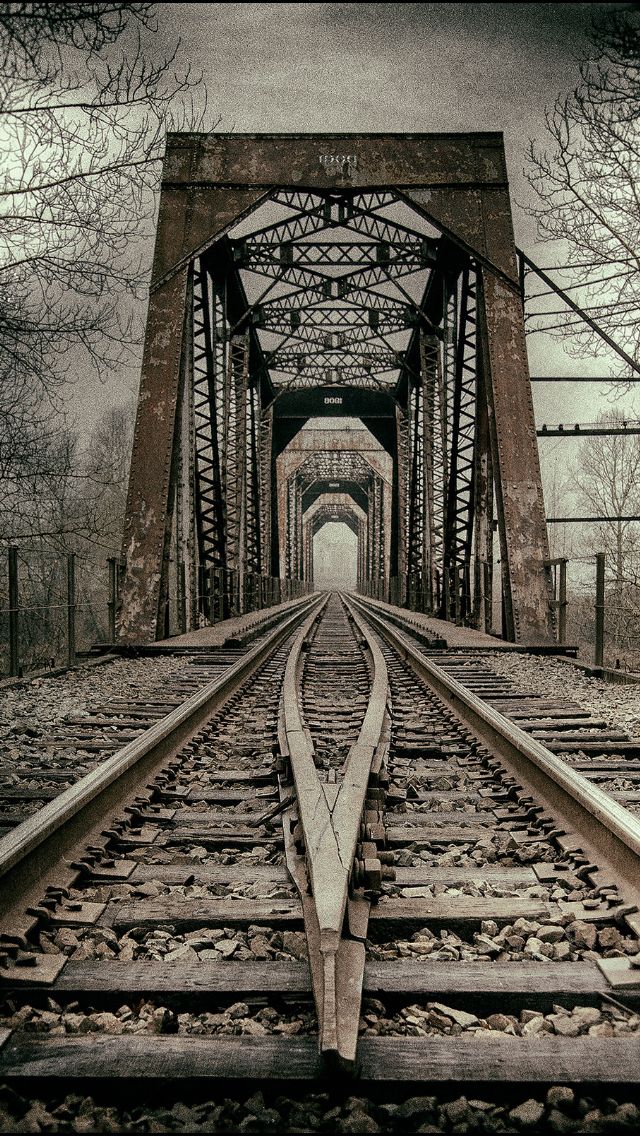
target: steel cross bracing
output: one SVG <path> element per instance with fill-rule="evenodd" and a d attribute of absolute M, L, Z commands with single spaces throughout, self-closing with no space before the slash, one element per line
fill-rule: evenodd
<path fill-rule="evenodd" d="M 362 454 L 356 451 L 340 450 L 341 451 L 321 450 L 309 456 L 300 467 L 296 475 L 304 489 L 318 479 L 333 480 L 340 479 L 360 482 L 365 486 L 373 475 L 373 469 Z"/>
<path fill-rule="evenodd" d="M 459 321 L 456 348 L 456 364 L 453 409 L 451 466 L 447 510 L 447 525 L 450 554 L 449 569 L 451 581 L 450 591 L 453 595 L 453 605 L 447 614 L 459 621 L 468 619 L 471 611 L 471 572 L 474 506 L 475 451 L 478 356 L 477 347 L 477 315 L 475 267 L 471 262 L 464 268 L 460 282 Z"/>
<path fill-rule="evenodd" d="M 265 448 L 270 459 L 269 417 L 262 424 L 259 385 L 249 376 L 249 342 L 247 333 L 232 336 L 226 312 L 224 291 L 215 281 L 205 261 L 199 258 L 193 264 L 193 364 L 192 368 L 193 418 L 195 448 L 195 487 L 199 574 L 198 609 L 206 618 L 228 614 L 245 604 L 240 585 L 234 590 L 225 583 L 227 574 L 251 575 L 265 572 L 270 529 L 263 502 L 270 489 L 266 487 Z"/>
<path fill-rule="evenodd" d="M 332 307 L 323 306 L 306 308 L 304 315 L 305 320 L 302 324 L 302 314 L 299 310 L 282 306 L 275 302 L 255 311 L 253 319 L 254 325 L 305 341 L 318 329 L 324 332 L 348 334 L 353 338 L 361 336 L 368 340 L 371 330 L 382 328 L 388 333 L 408 329 L 416 323 L 416 312 L 409 305 L 387 300 L 378 295 L 375 307 L 341 306 L 337 304 Z"/>
<path fill-rule="evenodd" d="M 404 465 L 402 481 L 408 599 L 409 605 L 437 610 L 443 617 L 461 621 L 471 618 L 471 572 L 474 508 L 477 364 L 475 272 L 471 262 L 443 295 L 443 333 L 440 340 L 422 332 L 419 347 L 419 374 L 408 387 L 406 418 L 401 422 L 401 441 Z"/>
<path fill-rule="evenodd" d="M 376 290 L 392 278 L 392 269 L 405 268 L 409 248 L 420 270 L 434 264 L 434 241 L 381 218 L 355 200 L 279 194 L 273 200 L 298 210 L 294 216 L 257 230 L 232 245 L 233 265 L 243 269 L 270 266 L 278 283 L 296 289 L 252 306 L 251 326 L 279 338 L 279 346 L 263 352 L 264 362 L 284 390 L 317 383 L 386 389 L 403 373 L 407 378 L 407 407 L 398 419 L 397 452 L 399 467 L 401 569 L 407 580 L 404 598 L 410 606 L 437 610 L 442 616 L 467 620 L 473 617 L 471 598 L 477 368 L 474 267 L 468 263 L 454 280 L 445 276 L 437 285 L 442 291 L 440 327 L 425 329 L 418 304 Z M 257 573 L 266 569 L 271 538 L 271 511 L 265 506 L 271 490 L 270 419 L 261 420 L 259 389 L 250 374 L 248 338 L 234 335 L 208 273 L 196 262 L 194 281 L 194 375 L 199 533 L 202 563 Z M 300 525 L 305 478 L 291 488 L 288 506 L 287 572 L 308 576 L 310 561 L 296 527 Z M 382 513 L 370 492 L 371 470 L 365 476 L 371 518 L 366 526 L 365 570 L 367 580 L 384 576 Z M 325 459 L 324 477 L 359 478 L 348 453 Z M 333 234 L 362 226 L 371 240 L 321 241 L 310 239 L 323 230 Z M 417 360 L 409 366 L 406 337 L 422 323 Z M 320 269 L 340 265 L 357 271 L 325 276 Z M 391 195 L 376 195 L 376 209 L 394 203 Z M 404 333 L 404 351 L 393 345 L 397 333 Z M 399 243 L 397 256 L 389 243 L 395 235 Z"/>
<path fill-rule="evenodd" d="M 222 459 L 224 455 L 224 422 L 219 411 L 224 403 L 224 392 L 226 376 L 225 343 L 223 334 L 223 314 L 220 308 L 220 300 L 201 261 L 197 260 L 194 267 L 193 374 L 194 408 L 196 448 L 196 486 L 198 533 L 201 563 L 205 570 L 212 568 L 226 569 L 225 522 L 224 498 L 222 490 Z"/>
<path fill-rule="evenodd" d="M 267 333 L 280 339 L 277 347 L 264 346 L 266 361 L 276 386 L 290 388 L 332 382 L 391 388 L 404 364 L 401 345 L 388 339 L 402 333 L 405 341 L 416 318 L 412 298 L 403 287 L 398 295 L 398 279 L 403 276 L 420 279 L 418 292 L 421 296 L 436 256 L 436 241 L 429 235 L 375 211 L 392 206 L 398 199 L 392 194 L 329 195 L 289 194 L 282 191 L 274 195 L 274 202 L 293 211 L 290 216 L 245 234 L 232 243 L 233 260 L 241 275 L 267 275 L 273 281 L 251 306 L 250 317 L 259 337 Z M 354 352 L 354 346 L 366 343 L 366 352 Z M 340 328 L 341 338 L 333 339 L 335 327 Z M 297 343 L 304 347 L 303 351 L 290 350 Z"/>
<path fill-rule="evenodd" d="M 342 504 L 322 506 L 314 515 L 311 522 L 312 531 L 314 536 L 326 523 L 342 522 L 346 524 L 357 536 L 360 528 L 360 523 L 351 508 Z"/>

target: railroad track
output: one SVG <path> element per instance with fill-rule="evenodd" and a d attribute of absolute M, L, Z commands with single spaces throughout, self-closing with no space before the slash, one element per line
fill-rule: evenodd
<path fill-rule="evenodd" d="M 103 698 L 93 696 L 85 709 L 49 707 L 49 721 L 44 723 L 38 719 L 38 687 L 34 692 L 32 713 L 25 712 L 5 731 L 0 746 L 0 837 L 36 813 L 45 803 L 49 802 L 177 707 L 240 656 L 240 650 L 164 659 L 160 665 L 154 660 L 153 671 L 138 662 L 114 662 L 120 676 L 121 692 L 118 697 L 109 692 Z M 111 673 L 98 676 L 112 687 L 114 683 Z"/>
<path fill-rule="evenodd" d="M 471 692 L 477 695 L 521 729 L 633 812 L 640 810 L 640 738 L 630 736 L 627 731 L 612 727 L 601 717 L 597 717 L 563 692 L 553 697 L 521 689 L 508 677 L 495 668 L 495 661 L 504 653 L 502 649 L 487 653 L 482 647 L 447 649 L 444 645 L 434 648 L 411 618 L 394 615 L 395 625 L 400 627 L 410 644 Z M 571 687 L 571 671 L 567 669 L 567 689 Z M 381 614 L 379 605 L 369 605 Z"/>
<path fill-rule="evenodd" d="M 372 1094 L 386 1087 L 495 1088 L 565 1086 L 636 1087 L 640 1078 L 638 933 L 640 821 L 534 736 L 540 718 L 525 718 L 522 697 L 511 699 L 504 681 L 444 651 L 444 668 L 368 603 L 320 596 L 177 710 L 96 770 L 62 797 L 0 841 L 3 904 L 0 978 L 9 1005 L 0 1039 L 0 1076 L 11 1084 L 101 1084 L 113 1079 L 192 1085 L 260 1080 L 263 1084 L 326 1083 L 338 1067 Z M 517 708 L 528 734 L 487 701 Z"/>
<path fill-rule="evenodd" d="M 123 648 L 124 659 L 109 655 L 109 662 L 102 670 L 64 675 L 64 681 L 41 679 L 16 698 L 10 686 L 3 692 L 6 700 L 5 725 L 0 731 L 0 837 L 34 815 L 41 808 L 178 707 L 241 658 L 249 645 L 279 623 L 281 612 L 256 613 L 244 629 L 220 645 Z M 287 606 L 290 614 L 300 605 L 300 601 Z M 13 721 L 10 702 L 15 702 Z"/>

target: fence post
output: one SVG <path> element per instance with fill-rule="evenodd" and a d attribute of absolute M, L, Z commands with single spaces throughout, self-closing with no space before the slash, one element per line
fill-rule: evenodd
<path fill-rule="evenodd" d="M 596 592 L 595 615 L 595 665 L 601 668 L 604 664 L 604 622 L 605 600 L 605 553 L 596 553 Z"/>
<path fill-rule="evenodd" d="M 9 673 L 11 677 L 20 677 L 19 650 L 19 606 L 17 546 L 11 546 L 8 551 L 9 597 Z"/>
<path fill-rule="evenodd" d="M 76 606 L 75 583 L 75 554 L 71 553 L 67 555 L 67 656 L 68 666 L 74 666 L 76 661 L 76 633 L 75 620 Z"/>

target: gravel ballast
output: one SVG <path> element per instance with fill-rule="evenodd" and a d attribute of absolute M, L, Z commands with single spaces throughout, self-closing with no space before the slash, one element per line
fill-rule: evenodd
<path fill-rule="evenodd" d="M 560 662 L 551 658 L 505 651 L 483 656 L 483 660 L 489 669 L 510 679 L 519 690 L 552 698 L 566 698 L 572 700 L 595 716 L 604 719 L 613 728 L 626 730 L 632 737 L 640 736 L 640 685 L 616 685 L 585 675 L 569 662 Z"/>

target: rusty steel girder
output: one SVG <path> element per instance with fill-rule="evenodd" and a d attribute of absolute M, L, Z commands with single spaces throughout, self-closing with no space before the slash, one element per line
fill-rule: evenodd
<path fill-rule="evenodd" d="M 326 415 L 350 391 L 373 410 L 360 415 L 394 461 L 389 522 L 380 536 L 381 509 L 373 491 L 358 560 L 368 579 L 395 575 L 399 600 L 475 626 L 491 624 L 492 518 L 496 515 L 501 550 L 503 635 L 522 642 L 548 642 L 553 635 L 547 537 L 502 136 L 498 134 L 169 135 L 167 143 L 123 547 L 125 564 L 117 631 L 124 642 L 148 641 L 210 616 L 199 581 L 214 570 L 277 575 L 280 549 L 287 550 L 282 573 L 300 578 L 312 568 L 303 541 L 304 510 L 299 486 L 291 487 L 286 510 L 277 507 L 276 456 L 300 426 L 277 415 L 278 399 L 323 388 Z M 381 398 L 394 408 L 377 418 Z"/>

